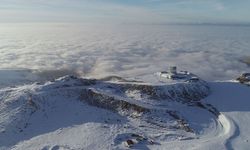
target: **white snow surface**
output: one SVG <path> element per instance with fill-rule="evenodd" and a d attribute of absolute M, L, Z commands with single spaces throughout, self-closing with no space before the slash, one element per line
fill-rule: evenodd
<path fill-rule="evenodd" d="M 124 100 L 155 111 L 151 113 L 141 114 L 133 113 L 129 115 L 125 115 L 121 112 L 117 112 L 106 109 L 91 106 L 79 97 L 79 94 L 83 88 L 90 88 L 106 94 L 112 94 L 112 90 L 106 87 L 106 82 L 96 85 L 79 85 L 77 80 L 64 77 L 51 82 L 30 84 L 13 87 L 7 87 L 0 89 L 0 150 L 52 150 L 105 149 L 190 149 L 214 149 L 212 150 L 236 149 L 247 150 L 250 146 L 250 130 L 248 126 L 250 119 L 250 106 L 249 102 L 250 92 L 250 87 L 233 81 L 215 82 L 210 82 L 209 85 L 212 92 L 209 96 L 199 102 L 207 107 L 211 105 L 217 109 L 220 113 L 218 117 L 202 107 L 192 106 L 178 101 L 160 100 L 155 100 L 145 97 L 137 90 L 130 90 L 126 91 L 127 99 Z M 177 127 L 179 122 L 164 111 L 169 110 L 174 112 L 185 120 L 187 124 L 194 132 L 189 132 Z M 124 143 L 130 138 L 135 144 L 129 148 Z M 125 98 L 120 95 L 113 92 L 116 98 Z M 177 83 L 180 84 L 190 84 L 184 83 Z M 112 82 L 113 84 L 120 82 Z M 171 86 L 176 84 L 171 83 Z M 132 136 L 133 134 L 138 136 Z"/>
<path fill-rule="evenodd" d="M 224 82 L 211 82 L 210 85 L 213 91 L 211 95 L 204 99 L 204 101 L 213 105 L 219 110 L 221 114 L 218 119 L 219 125 L 215 127 L 215 131 L 212 136 L 204 136 L 199 139 L 184 141 L 177 141 L 170 143 L 166 143 L 162 144 L 163 149 L 187 149 L 222 150 L 248 150 L 250 146 L 249 140 L 250 138 L 250 131 L 249 127 L 250 119 L 250 103 L 249 99 L 250 95 L 250 86 L 243 85 L 233 81 L 226 81 Z"/>

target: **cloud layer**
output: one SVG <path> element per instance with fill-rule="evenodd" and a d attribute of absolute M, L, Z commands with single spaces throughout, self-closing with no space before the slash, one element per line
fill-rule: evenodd
<path fill-rule="evenodd" d="M 127 25 L 113 26 L 82 24 L 75 25 L 69 24 L 2 24 L 0 28 L 1 39 L 0 48 L 0 68 L 23 68 L 45 70 L 72 70 L 86 76 L 97 77 L 101 77 L 109 75 L 119 75 L 129 77 L 151 73 L 158 71 L 165 70 L 171 65 L 176 65 L 181 69 L 193 72 L 208 80 L 232 79 L 244 71 L 249 71 L 248 66 L 238 60 L 244 56 L 250 55 L 249 49 L 250 45 L 250 32 L 249 27 L 202 26 L 133 26 Z"/>

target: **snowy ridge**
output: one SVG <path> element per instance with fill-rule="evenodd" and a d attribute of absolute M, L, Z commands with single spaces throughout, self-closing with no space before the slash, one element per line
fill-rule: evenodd
<path fill-rule="evenodd" d="M 16 87 L 0 89 L 0 149 L 41 149 L 45 150 L 66 149 L 125 149 L 129 148 L 136 149 L 182 149 L 186 148 L 191 149 L 207 149 L 211 144 L 215 147 L 233 149 L 232 143 L 237 137 L 239 128 L 234 119 L 220 112 L 216 103 L 212 105 L 208 99 L 213 98 L 213 93 L 211 96 L 211 84 L 201 80 L 197 82 L 181 82 L 174 84 L 152 84 L 125 79 L 118 77 L 108 77 L 104 79 L 85 79 L 72 76 L 66 76 L 53 81 L 42 83 L 37 83 Z M 192 148 L 186 145 L 191 142 L 200 144 Z M 225 144 L 218 146 L 218 141 Z M 212 83 L 212 91 L 215 87 Z"/>

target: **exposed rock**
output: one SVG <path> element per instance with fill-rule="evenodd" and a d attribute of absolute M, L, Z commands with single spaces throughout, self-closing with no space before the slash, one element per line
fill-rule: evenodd
<path fill-rule="evenodd" d="M 243 73 L 241 76 L 236 79 L 237 80 L 241 83 L 249 83 L 250 81 L 250 73 Z"/>
<path fill-rule="evenodd" d="M 124 111 L 126 112 L 130 111 L 140 113 L 149 112 L 149 109 L 143 107 L 120 99 L 113 97 L 115 96 L 110 96 L 103 93 L 97 93 L 99 92 L 92 90 L 94 89 L 83 89 L 81 93 L 80 99 L 83 101 L 87 102 L 90 106 L 91 105 L 102 108 L 118 112 L 120 111 Z"/>
<path fill-rule="evenodd" d="M 144 136 L 136 134 L 132 134 L 131 136 L 135 138 L 136 138 L 136 139 L 138 142 L 143 141 L 148 139 L 144 137 Z"/>
<path fill-rule="evenodd" d="M 130 139 L 126 141 L 125 144 L 127 147 L 130 147 L 134 145 L 136 143 L 132 142 L 134 141 Z"/>
<path fill-rule="evenodd" d="M 198 81 L 200 82 L 192 83 L 181 83 L 170 85 L 164 85 L 160 86 L 136 84 L 124 84 L 118 85 L 121 87 L 121 91 L 135 91 L 135 90 L 139 91 L 143 94 L 147 95 L 149 99 L 161 100 L 165 100 L 184 101 L 182 102 L 191 101 L 198 101 L 206 97 L 210 94 L 210 89 L 206 82 L 204 81 Z"/>

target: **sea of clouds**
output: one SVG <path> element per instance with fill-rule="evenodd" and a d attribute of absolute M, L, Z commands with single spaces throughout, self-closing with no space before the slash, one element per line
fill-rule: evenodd
<path fill-rule="evenodd" d="M 133 77 L 165 70 L 171 65 L 175 65 L 182 70 L 187 70 L 196 74 L 207 80 L 224 80 L 233 79 L 243 72 L 250 72 L 249 67 L 239 60 L 246 56 L 250 56 L 250 27 L 244 26 L 230 26 L 174 25 L 102 25 L 80 24 L 40 24 L 36 23 L 30 24 L 0 24 L 0 69 L 7 69 L 5 68 L 13 69 L 22 68 L 39 70 L 40 73 L 46 76 L 58 74 L 62 75 L 75 73 L 89 77 L 102 77 L 110 75 L 118 75 L 126 77 Z"/>

